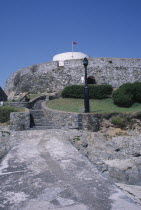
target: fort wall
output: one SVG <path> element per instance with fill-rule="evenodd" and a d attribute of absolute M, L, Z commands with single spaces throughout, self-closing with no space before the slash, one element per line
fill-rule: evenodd
<path fill-rule="evenodd" d="M 15 95 L 21 92 L 38 93 L 47 93 L 54 92 L 62 90 L 66 86 L 77 84 L 84 84 L 84 68 L 82 59 L 76 59 L 68 60 L 64 61 L 64 66 L 59 66 L 59 62 L 55 61 L 31 66 L 21 69 L 14 73 L 10 76 L 6 83 L 5 90 L 8 96 L 11 94 Z M 124 83 L 130 82 L 141 81 L 141 59 L 116 58 L 89 58 L 88 72 L 88 76 L 94 76 L 97 84 L 111 84 L 115 89 Z"/>

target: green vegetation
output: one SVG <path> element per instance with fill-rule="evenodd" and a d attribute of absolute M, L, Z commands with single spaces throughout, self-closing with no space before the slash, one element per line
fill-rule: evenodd
<path fill-rule="evenodd" d="M 120 107 L 131 107 L 133 103 L 137 102 L 141 102 L 141 82 L 137 82 L 133 83 L 128 83 L 124 84 L 117 89 L 117 90 L 113 92 L 113 99 L 115 104 Z"/>
<path fill-rule="evenodd" d="M 73 140 L 76 141 L 80 141 L 80 136 L 74 136 Z"/>
<path fill-rule="evenodd" d="M 82 85 L 74 85 L 66 87 L 65 87 L 62 92 L 62 97 L 65 98 L 84 98 L 84 86 Z"/>
<path fill-rule="evenodd" d="M 112 93 L 113 89 L 111 85 L 110 85 L 104 84 L 106 85 L 89 85 L 89 94 L 91 99 L 104 99 L 109 97 Z"/>
<path fill-rule="evenodd" d="M 126 119 L 122 117 L 114 116 L 116 117 L 112 117 L 111 122 L 112 124 L 118 127 L 123 128 L 125 127 L 126 123 Z"/>
<path fill-rule="evenodd" d="M 110 97 L 108 96 L 112 94 L 112 91 L 113 89 L 111 85 L 89 85 L 89 97 L 92 99 L 103 99 L 108 97 Z M 65 87 L 63 91 L 62 92 L 62 97 L 65 98 L 78 98 L 83 99 L 84 97 L 84 86 L 82 85 L 73 85 L 71 86 Z"/>
<path fill-rule="evenodd" d="M 135 91 L 134 100 L 137 102 L 141 103 L 141 82 L 136 82 L 134 83 Z"/>
<path fill-rule="evenodd" d="M 113 113 L 126 112 L 124 113 L 133 112 L 137 112 L 141 111 L 141 104 L 139 103 L 134 103 L 132 107 L 128 108 L 123 107 L 119 107 L 114 104 L 112 99 L 111 98 L 107 98 L 107 99 L 100 100 L 96 99 L 90 99 L 90 112 L 95 113 Z M 84 100 L 82 99 L 64 98 L 58 98 L 60 99 L 55 99 L 48 102 L 47 101 L 47 106 L 52 109 L 63 111 L 74 112 L 83 113 L 84 111 Z"/>
<path fill-rule="evenodd" d="M 0 123 L 5 123 L 9 121 L 10 119 L 10 113 L 13 112 L 23 111 L 26 109 L 22 108 L 18 108 L 7 106 L 3 106 L 1 107 L 0 108 Z"/>

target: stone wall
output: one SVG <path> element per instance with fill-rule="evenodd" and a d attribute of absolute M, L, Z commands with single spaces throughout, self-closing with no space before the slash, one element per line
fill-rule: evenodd
<path fill-rule="evenodd" d="M 54 125 L 54 129 L 76 129 L 81 130 L 98 131 L 99 129 L 99 122 L 97 116 L 94 114 L 88 113 L 90 114 L 85 113 L 81 114 L 77 113 L 67 112 L 58 111 L 50 109 L 46 106 L 46 102 L 43 102 L 42 104 L 42 108 L 44 113 L 46 117 L 49 121 L 51 120 Z"/>
<path fill-rule="evenodd" d="M 11 113 L 10 114 L 10 129 L 13 130 L 18 131 L 30 129 L 30 112 L 13 112 Z"/>
<path fill-rule="evenodd" d="M 41 95 L 43 96 L 39 96 L 33 99 L 28 102 L 22 101 L 9 102 L 8 100 L 8 102 L 4 102 L 4 104 L 2 105 L 7 106 L 20 107 L 24 107 L 28 109 L 32 109 L 30 108 L 35 109 L 40 109 L 41 105 L 40 105 L 43 101 L 44 100 L 50 96 Z"/>
<path fill-rule="evenodd" d="M 5 88 L 5 92 L 6 92 L 8 96 L 14 94 L 19 94 L 20 92 L 39 93 L 46 93 L 60 91 L 66 86 L 74 84 L 84 84 L 84 68 L 82 59 L 77 60 L 65 60 L 64 66 L 60 67 L 57 61 L 41 64 L 30 66 L 13 73 L 7 81 Z M 111 58 L 89 58 L 88 72 L 88 76 L 94 76 L 96 80 L 97 84 L 110 84 L 114 87 L 118 87 L 124 83 L 129 82 L 141 81 L 141 59 Z"/>

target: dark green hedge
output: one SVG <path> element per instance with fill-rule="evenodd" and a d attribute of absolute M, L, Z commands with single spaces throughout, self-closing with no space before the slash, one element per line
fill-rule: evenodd
<path fill-rule="evenodd" d="M 62 97 L 65 98 L 84 98 L 84 86 L 82 85 L 74 85 L 66 87 L 65 87 L 62 92 Z"/>
<path fill-rule="evenodd" d="M 134 87 L 133 83 L 127 83 L 122 85 L 117 89 L 117 90 L 113 92 L 113 99 L 115 104 L 120 107 L 130 107 L 134 102 Z"/>
<path fill-rule="evenodd" d="M 141 82 L 135 82 L 134 85 L 135 89 L 134 98 L 135 101 L 141 103 Z"/>
<path fill-rule="evenodd" d="M 103 99 L 109 97 L 112 93 L 113 89 L 111 85 L 89 85 L 89 94 L 90 98 L 95 99 Z"/>
<path fill-rule="evenodd" d="M 10 113 L 12 112 L 16 112 L 17 111 L 14 107 L 10 107 L 2 106 L 4 107 L 0 107 L 0 123 L 4 123 L 9 121 L 10 119 Z"/>
<path fill-rule="evenodd" d="M 111 85 L 89 85 L 89 98 L 94 99 L 103 99 L 108 97 L 112 94 L 112 90 L 113 90 Z M 63 91 L 62 92 L 62 97 L 65 98 L 79 98 L 83 99 L 84 97 L 84 86 L 82 85 L 73 85 L 71 86 L 65 87 Z"/>
<path fill-rule="evenodd" d="M 136 82 L 134 83 L 128 83 L 124 84 L 117 89 L 117 90 L 113 92 L 113 99 L 115 104 L 120 107 L 131 107 L 134 102 L 141 102 L 141 82 Z"/>
<path fill-rule="evenodd" d="M 128 94 L 121 90 L 117 89 L 118 90 L 114 91 L 113 96 L 114 104 L 115 104 L 120 107 L 128 107 L 132 106 L 133 102 L 134 102 L 133 98 L 133 94 Z"/>

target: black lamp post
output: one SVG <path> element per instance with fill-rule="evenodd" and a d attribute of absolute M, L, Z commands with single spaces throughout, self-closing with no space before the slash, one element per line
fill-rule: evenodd
<path fill-rule="evenodd" d="M 84 95 L 84 99 L 85 111 L 83 112 L 88 113 L 89 111 L 89 88 L 87 82 L 87 72 L 88 60 L 86 57 L 83 59 L 83 63 L 85 70 L 85 80 Z"/>

